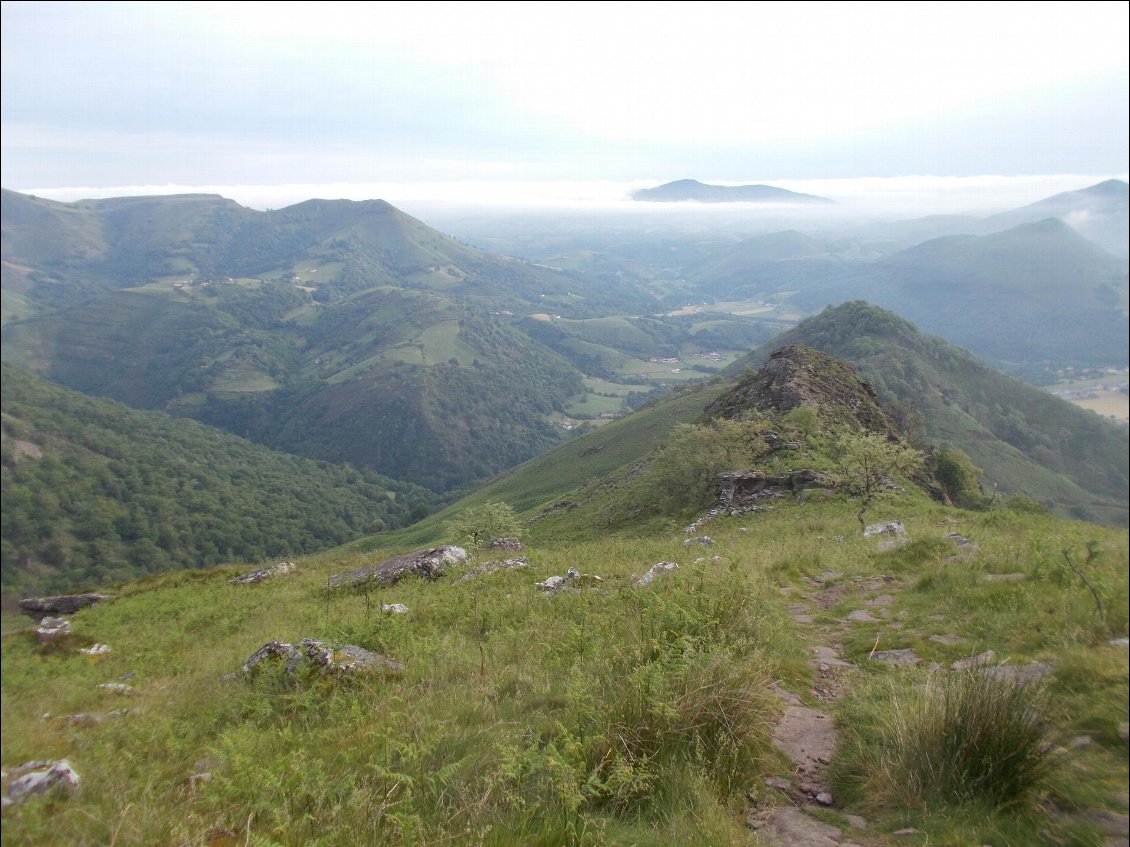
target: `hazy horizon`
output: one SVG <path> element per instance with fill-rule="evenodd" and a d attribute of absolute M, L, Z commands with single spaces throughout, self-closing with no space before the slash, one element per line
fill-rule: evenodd
<path fill-rule="evenodd" d="M 1070 188 L 1057 175 L 1123 176 L 1130 170 L 1128 25 L 1125 2 L 1044 3 L 1022 8 L 1003 3 L 700 3 L 640 7 L 578 3 L 307 4 L 3 2 L 0 132 L 4 185 L 50 197 L 80 189 L 88 196 L 145 186 L 228 187 L 240 202 L 267 205 L 300 198 L 286 186 L 392 186 L 385 199 L 411 204 L 485 184 L 495 193 L 564 204 L 579 190 L 584 203 L 603 202 L 612 186 L 643 186 L 691 176 L 706 182 L 761 182 L 799 190 L 828 181 L 841 181 L 813 193 L 854 198 L 905 197 L 916 179 L 926 194 L 980 207 L 988 201 L 976 180 L 1001 183 L 1000 209 Z"/>

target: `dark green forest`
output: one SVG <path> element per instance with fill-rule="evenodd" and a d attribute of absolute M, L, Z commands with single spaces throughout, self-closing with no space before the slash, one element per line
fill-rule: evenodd
<path fill-rule="evenodd" d="M 395 527 L 427 514 L 434 496 L 416 485 L 389 480 L 372 472 L 283 454 L 189 420 L 134 410 L 112 401 L 85 397 L 5 365 L 2 374 L 2 569 L 4 592 L 12 594 L 107 584 L 172 569 L 199 568 L 236 560 L 251 562 L 315 551 L 388 527 Z"/>

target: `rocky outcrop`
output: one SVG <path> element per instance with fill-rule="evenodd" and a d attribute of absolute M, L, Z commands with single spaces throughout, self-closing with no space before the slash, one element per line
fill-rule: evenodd
<path fill-rule="evenodd" d="M 49 616 L 71 615 L 84 608 L 92 606 L 100 602 L 105 602 L 115 599 L 113 595 L 94 593 L 82 593 L 84 594 L 63 595 L 21 599 L 18 604 L 22 612 L 32 617 L 38 622 Z"/>
<path fill-rule="evenodd" d="M 304 639 L 297 645 L 276 641 L 266 643 L 251 655 L 241 669 L 246 675 L 265 663 L 282 660 L 285 664 L 287 674 L 293 674 L 308 665 L 337 676 L 346 676 L 358 673 L 376 671 L 402 671 L 406 666 L 388 657 L 353 645 L 335 646 L 317 639 Z"/>
<path fill-rule="evenodd" d="M 740 418 L 748 411 L 782 414 L 804 405 L 817 407 L 830 422 L 857 426 L 871 432 L 894 434 L 895 426 L 880 406 L 874 389 L 859 377 L 849 365 L 812 348 L 800 345 L 789 345 L 773 353 L 760 371 L 742 378 L 732 390 L 722 395 L 706 409 L 711 417 Z"/>
<path fill-rule="evenodd" d="M 751 470 L 736 470 L 717 474 L 712 482 L 721 513 L 729 513 L 747 511 L 756 506 L 763 500 L 780 497 L 812 488 L 834 488 L 834 482 L 823 474 L 809 468 L 801 468 L 777 475 L 767 475 L 763 472 Z"/>
<path fill-rule="evenodd" d="M 265 567 L 230 579 L 229 583 L 233 585 L 239 585 L 258 584 L 272 577 L 292 573 L 297 569 L 293 563 L 281 562 L 274 565 Z"/>
<path fill-rule="evenodd" d="M 467 550 L 456 546 L 443 546 L 416 551 L 352 571 L 331 576 L 327 585 L 327 589 L 350 588 L 360 588 L 371 584 L 382 586 L 392 585 L 409 574 L 428 579 L 438 579 L 449 567 L 465 563 L 468 559 Z"/>
<path fill-rule="evenodd" d="M 55 789 L 70 791 L 78 787 L 81 778 L 65 759 L 60 761 L 35 761 L 27 763 L 3 774 L 3 780 L 7 784 L 2 799 L 2 804 L 4 808 L 21 801 L 34 794 L 45 794 Z"/>

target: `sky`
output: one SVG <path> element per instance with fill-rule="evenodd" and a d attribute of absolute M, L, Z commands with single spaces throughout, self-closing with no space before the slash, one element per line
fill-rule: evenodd
<path fill-rule="evenodd" d="M 621 197 L 630 188 L 687 177 L 718 183 L 766 182 L 787 187 L 904 194 L 919 184 L 974 197 L 995 183 L 1028 200 L 1109 177 L 1125 178 L 1129 163 L 1128 5 L 1125 1 L 1093 3 L 771 3 L 134 3 L 2 2 L 0 96 L 0 146 L 3 186 L 59 199 L 208 188 L 258 207 L 310 196 L 354 196 L 376 190 L 387 196 L 573 198 Z"/>

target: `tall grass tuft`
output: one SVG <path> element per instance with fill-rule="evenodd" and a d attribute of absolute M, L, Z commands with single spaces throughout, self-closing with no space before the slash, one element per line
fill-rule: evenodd
<path fill-rule="evenodd" d="M 963 805 L 986 804 L 998 809 L 1020 807 L 1033 798 L 1045 782 L 1051 766 L 1047 741 L 1051 724 L 1046 711 L 1044 692 L 1034 684 L 999 680 L 975 671 L 933 679 L 922 694 L 907 702 L 895 702 L 881 730 L 866 740 L 860 735 L 851 751 L 848 780 L 874 798 L 886 798 L 906 807 L 920 807 L 934 803 Z"/>

